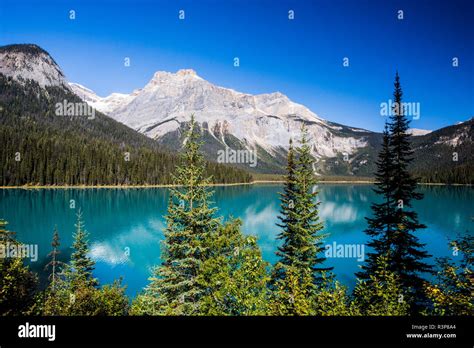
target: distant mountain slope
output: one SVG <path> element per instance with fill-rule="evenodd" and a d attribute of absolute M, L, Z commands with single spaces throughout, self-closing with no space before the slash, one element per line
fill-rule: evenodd
<path fill-rule="evenodd" d="M 57 103 L 72 103 L 83 104 L 82 100 L 70 91 L 69 86 L 64 84 L 64 75 L 45 51 L 34 45 L 13 45 L 0 48 L 1 65 L 0 82 L 0 132 L 2 145 L 0 151 L 0 185 L 47 184 L 67 185 L 146 184 L 163 184 L 171 183 L 171 174 L 178 161 L 177 155 L 167 151 L 155 141 L 98 112 L 94 114 L 94 119 L 82 116 L 57 116 Z M 214 182 L 239 182 L 251 180 L 251 176 L 242 170 L 214 163 L 208 163 L 208 173 L 214 175 Z M 19 63 L 14 63 L 17 55 Z"/>

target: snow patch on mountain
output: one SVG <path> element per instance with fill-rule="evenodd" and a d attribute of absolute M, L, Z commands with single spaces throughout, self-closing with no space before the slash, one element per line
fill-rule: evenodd
<path fill-rule="evenodd" d="M 420 136 L 428 134 L 432 132 L 431 130 L 427 130 L 414 128 L 411 128 L 407 130 L 407 133 L 412 135 L 415 136 Z"/>

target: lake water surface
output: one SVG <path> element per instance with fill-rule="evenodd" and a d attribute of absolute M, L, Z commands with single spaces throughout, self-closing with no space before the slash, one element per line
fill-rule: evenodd
<path fill-rule="evenodd" d="M 39 261 L 30 263 L 32 268 L 44 276 L 43 270 L 49 253 L 53 229 L 56 224 L 60 233 L 62 257 L 67 260 L 70 254 L 76 210 L 70 208 L 70 200 L 75 200 L 76 208 L 81 207 L 87 230 L 90 234 L 91 255 L 96 262 L 95 276 L 104 284 L 122 276 L 127 288 L 127 293 L 132 296 L 141 290 L 148 282 L 151 267 L 160 263 L 160 242 L 163 238 L 164 219 L 169 189 L 163 188 L 90 189 L 0 189 L 0 217 L 9 221 L 9 229 L 17 233 L 17 238 L 24 243 L 39 245 Z M 436 257 L 453 255 L 446 242 L 458 235 L 473 233 L 474 199 L 474 189 L 470 187 L 421 186 L 419 190 L 425 194 L 424 200 L 414 203 L 420 219 L 428 228 L 419 232 L 418 236 L 432 255 Z M 279 243 L 276 236 L 279 231 L 276 225 L 279 206 L 279 193 L 282 189 L 282 185 L 242 185 L 242 186 L 215 187 L 214 201 L 219 208 L 219 214 L 225 217 L 231 216 L 243 219 L 243 233 L 256 235 L 265 259 L 275 263 L 275 251 Z M 349 244 L 363 245 L 368 239 L 363 232 L 366 226 L 365 216 L 370 216 L 370 203 L 377 199 L 371 185 L 349 184 L 320 184 L 320 215 L 325 225 L 325 233 L 329 234 L 324 243 L 332 245 Z M 334 267 L 334 271 L 340 281 L 352 288 L 355 281 L 354 274 L 361 263 L 359 257 L 328 258 L 327 264 Z"/>

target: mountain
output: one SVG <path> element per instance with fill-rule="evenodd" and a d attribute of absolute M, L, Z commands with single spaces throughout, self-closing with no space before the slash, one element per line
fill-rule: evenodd
<path fill-rule="evenodd" d="M 99 110 L 122 123 L 174 150 L 179 150 L 183 140 L 183 130 L 193 113 L 204 134 L 205 143 L 204 150 L 209 160 L 218 161 L 219 151 L 227 149 L 255 151 L 258 156 L 258 164 L 254 169 L 247 163 L 239 163 L 242 167 L 268 173 L 282 172 L 290 138 L 298 139 L 302 124 L 306 125 L 313 142 L 312 152 L 315 158 L 320 159 L 317 170 L 321 174 L 334 172 L 334 164 L 325 164 L 326 159 L 346 158 L 350 164 L 349 171 L 354 170 L 358 174 L 367 175 L 373 168 L 367 168 L 366 148 L 379 138 L 379 134 L 362 129 L 344 126 L 322 119 L 306 107 L 290 100 L 287 96 L 278 92 L 267 94 L 252 95 L 217 86 L 201 78 L 194 70 L 186 69 L 173 73 L 157 71 L 146 86 L 133 92 L 129 95 L 114 93 L 104 98 L 98 96 L 92 91 L 80 85 L 71 83 L 70 87 L 79 96 Z"/>
<path fill-rule="evenodd" d="M 361 177 L 372 176 L 381 141 L 381 134 L 328 121 L 279 92 L 256 95 L 242 93 L 210 83 L 189 69 L 174 73 L 157 72 L 145 86 L 128 94 L 115 93 L 103 98 L 86 87 L 73 83 L 68 83 L 62 71 L 46 51 L 34 45 L 11 45 L 0 47 L 0 115 L 2 182 L 7 185 L 37 182 L 77 184 L 170 183 L 170 173 L 178 160 L 175 155 L 181 148 L 184 141 L 183 130 L 188 124 L 191 114 L 195 114 L 203 139 L 203 148 L 208 160 L 208 173 L 213 174 L 215 182 L 235 182 L 252 180 L 247 171 L 266 173 L 283 173 L 289 138 L 298 139 L 303 124 L 308 128 L 312 141 L 312 152 L 317 161 L 315 172 L 325 176 L 346 176 Z M 426 182 L 443 182 L 474 183 L 473 118 L 465 122 L 433 131 L 411 130 L 414 155 L 410 170 Z M 86 103 L 97 111 L 94 118 L 56 116 L 56 105 L 66 100 L 76 105 Z M 11 159 L 18 149 L 29 149 L 20 165 Z M 133 160 L 129 163 L 123 163 L 123 152 L 130 152 Z M 257 164 L 245 153 L 258 154 Z M 240 157 L 228 153 L 229 148 L 241 153 Z M 30 178 L 34 174 L 41 177 Z"/>
<path fill-rule="evenodd" d="M 52 185 L 112 185 L 135 184 L 168 184 L 172 182 L 171 174 L 179 158 L 152 139 L 89 107 L 71 89 L 66 81 L 64 74 L 47 52 L 35 45 L 10 45 L 0 47 L 0 137 L 2 145 L 0 149 L 0 185 L 20 185 L 29 184 Z M 214 182 L 237 182 L 250 181 L 251 177 L 247 172 L 231 167 L 207 162 L 207 173 L 214 176 Z M 73 113 L 58 113 L 58 107 L 64 104 L 72 107 Z M 78 111 L 93 113 L 83 114 Z"/>
<path fill-rule="evenodd" d="M 158 71 L 144 87 L 129 94 L 114 93 L 104 99 L 85 87 L 71 83 L 70 87 L 74 92 L 99 110 L 175 151 L 179 150 L 184 140 L 182 134 L 191 114 L 194 114 L 202 130 L 205 143 L 203 148 L 210 161 L 219 161 L 219 151 L 224 151 L 226 147 L 235 150 L 255 150 L 259 158 L 254 168 L 249 162 L 235 164 L 252 171 L 267 173 L 284 173 L 289 138 L 298 139 L 302 123 L 308 128 L 313 143 L 312 153 L 317 161 L 315 169 L 318 174 L 344 176 L 372 176 L 381 140 L 381 134 L 324 120 L 306 107 L 292 101 L 282 93 L 278 92 L 268 94 L 252 95 L 217 86 L 201 78 L 194 70 L 186 69 L 173 73 Z M 473 182 L 472 171 L 473 159 L 471 154 L 473 134 L 472 120 L 435 131 L 412 128 L 408 132 L 413 135 L 414 159 L 410 169 L 425 182 Z M 452 161 L 453 151 L 459 155 L 457 161 Z"/>

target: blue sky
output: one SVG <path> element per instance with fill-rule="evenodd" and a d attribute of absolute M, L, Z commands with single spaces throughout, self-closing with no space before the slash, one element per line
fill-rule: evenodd
<path fill-rule="evenodd" d="M 215 84 L 248 93 L 265 93 L 280 91 L 295 101 L 304 104 L 323 118 L 344 124 L 380 131 L 385 120 L 380 114 L 380 104 L 392 98 L 394 71 L 399 71 L 406 102 L 420 102 L 421 118 L 412 122 L 414 128 L 435 129 L 474 117 L 474 0 L 427 1 L 423 0 L 396 1 L 360 0 L 312 0 L 270 1 L 264 0 L 90 1 L 86 0 L 40 1 L 2 0 L 0 4 L 0 45 L 15 43 L 36 43 L 48 51 L 61 66 L 69 81 L 81 83 L 103 96 L 113 92 L 128 93 L 145 85 L 157 70 L 174 71 L 184 68 L 192 68 L 202 77 Z M 240 68 L 233 67 L 233 57 L 240 57 Z M 76 20 L 69 20 L 69 10 L 76 10 Z M 459 67 L 452 67 L 452 57 L 459 57 Z M 399 9 L 404 10 L 404 20 L 399 20 L 396 14 Z M 295 20 L 288 20 L 289 9 L 295 10 Z M 124 57 L 131 58 L 131 67 L 124 67 Z M 179 21 L 178 12 L 183 8 L 186 18 Z M 343 57 L 349 57 L 349 67 L 343 67 Z"/>

